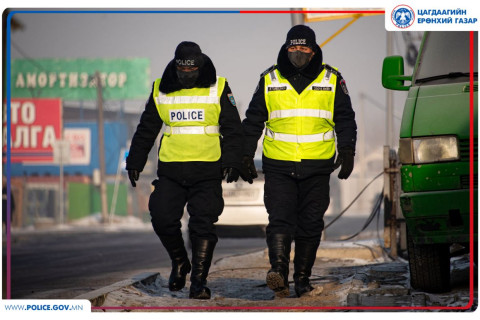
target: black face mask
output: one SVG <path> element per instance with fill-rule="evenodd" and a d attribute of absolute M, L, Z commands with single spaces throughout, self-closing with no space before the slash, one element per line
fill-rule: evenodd
<path fill-rule="evenodd" d="M 288 52 L 288 57 L 290 61 L 296 68 L 301 69 L 307 66 L 310 61 L 311 57 L 313 53 L 306 53 L 299 51 L 295 51 L 291 52 Z"/>
<path fill-rule="evenodd" d="M 199 75 L 199 70 L 190 71 L 190 72 L 181 71 L 177 69 L 176 72 L 180 83 L 184 88 L 189 89 L 193 88 Z"/>

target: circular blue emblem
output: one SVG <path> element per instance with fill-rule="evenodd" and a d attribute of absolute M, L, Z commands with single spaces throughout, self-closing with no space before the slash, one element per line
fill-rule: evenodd
<path fill-rule="evenodd" d="M 412 8 L 406 5 L 399 5 L 393 9 L 391 17 L 392 21 L 393 24 L 397 27 L 402 29 L 410 27 L 413 23 L 415 19 L 415 15 L 414 12 Z"/>

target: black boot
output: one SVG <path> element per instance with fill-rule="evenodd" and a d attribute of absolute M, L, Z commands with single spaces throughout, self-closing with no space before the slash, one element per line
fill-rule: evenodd
<path fill-rule="evenodd" d="M 292 239 L 291 235 L 285 234 L 271 234 L 267 236 L 267 243 L 271 268 L 268 272 L 266 278 L 267 286 L 274 291 L 276 297 L 285 297 L 289 296 L 289 287 L 288 278 L 290 257 L 291 243 Z"/>
<path fill-rule="evenodd" d="M 316 258 L 316 254 L 320 241 L 318 240 L 309 241 L 301 240 L 295 240 L 294 274 L 293 276 L 295 285 L 295 291 L 298 297 L 315 289 L 311 286 L 309 278 L 311 275 L 311 271 L 314 264 Z"/>
<path fill-rule="evenodd" d="M 186 276 L 191 270 L 191 265 L 185 248 L 183 239 L 181 233 L 180 235 L 166 236 L 160 236 L 160 240 L 166 249 L 172 261 L 172 270 L 169 279 L 169 291 L 178 291 L 182 289 L 185 285 L 186 280 Z"/>
<path fill-rule="evenodd" d="M 189 297 L 193 299 L 210 299 L 211 295 L 210 289 L 206 286 L 207 282 L 207 278 L 213 255 L 213 253 L 216 243 L 216 241 L 205 239 L 192 239 L 192 269 L 191 280 L 190 293 Z"/>

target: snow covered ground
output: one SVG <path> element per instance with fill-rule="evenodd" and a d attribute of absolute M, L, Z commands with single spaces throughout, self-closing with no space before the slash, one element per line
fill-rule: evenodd
<path fill-rule="evenodd" d="M 292 282 L 290 286 L 290 296 L 286 298 L 275 298 L 273 292 L 266 287 L 265 277 L 269 267 L 266 251 L 261 251 L 244 255 L 225 258 L 213 263 L 208 279 L 208 285 L 212 292 L 212 300 L 193 300 L 188 298 L 188 280 L 186 287 L 178 292 L 169 292 L 168 287 L 168 278 L 170 270 L 166 268 L 159 270 L 160 274 L 152 283 L 140 283 L 109 292 L 101 307 L 94 311 L 116 311 L 120 310 L 139 311 L 221 311 L 229 310 L 250 311 L 329 311 L 372 307 L 380 309 L 384 307 L 427 307 L 433 310 L 439 310 L 443 307 L 463 307 L 468 305 L 470 300 L 468 280 L 469 259 L 467 255 L 452 260 L 452 291 L 444 294 L 432 294 L 412 290 L 409 285 L 408 263 L 401 259 L 394 261 L 385 256 L 365 253 L 356 258 L 345 256 L 341 258 L 331 258 L 328 253 L 336 251 L 335 244 L 327 243 L 324 250 L 319 252 L 311 277 L 314 290 L 308 295 L 297 299 Z M 361 247 L 354 243 L 342 244 L 343 249 L 350 247 Z M 477 304 L 477 288 L 475 288 L 474 309 Z M 377 252 L 372 244 L 367 241 L 361 244 L 370 246 Z M 293 266 L 291 262 L 290 279 L 292 280 Z"/>

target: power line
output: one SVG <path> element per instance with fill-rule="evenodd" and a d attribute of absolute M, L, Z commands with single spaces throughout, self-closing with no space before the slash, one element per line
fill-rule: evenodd
<path fill-rule="evenodd" d="M 346 208 L 342 211 L 330 222 L 324 227 L 324 230 L 328 228 L 330 226 L 342 216 L 353 204 L 373 182 L 382 175 L 383 175 L 383 172 L 381 172 L 371 180 L 359 193 Z"/>
<path fill-rule="evenodd" d="M 13 41 L 11 41 L 11 43 L 12 47 L 16 49 L 26 60 L 36 67 L 46 72 L 48 70 L 36 61 L 37 60 L 33 58 L 28 55 Z"/>
<path fill-rule="evenodd" d="M 377 199 L 370 215 L 364 225 L 359 231 L 352 235 L 346 238 L 339 240 L 341 241 L 345 241 L 350 240 L 356 237 L 357 236 L 367 228 L 373 220 L 376 215 L 380 216 L 380 210 L 383 198 L 383 189 L 382 191 L 377 198 Z"/>

